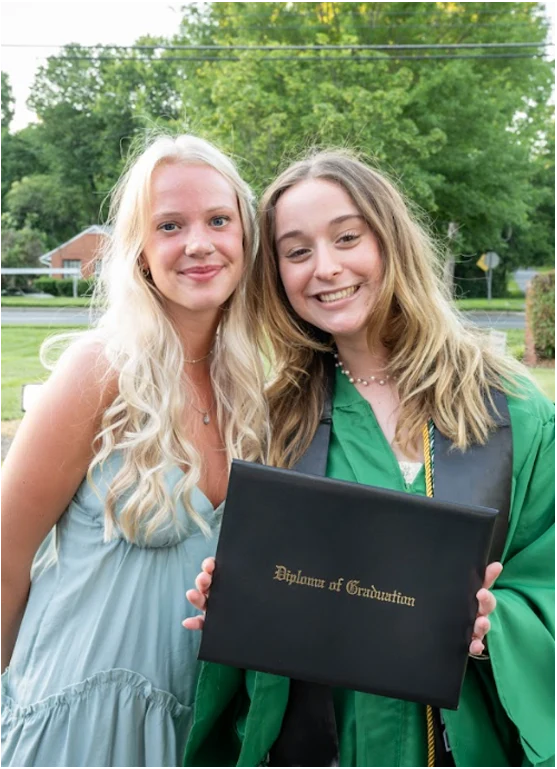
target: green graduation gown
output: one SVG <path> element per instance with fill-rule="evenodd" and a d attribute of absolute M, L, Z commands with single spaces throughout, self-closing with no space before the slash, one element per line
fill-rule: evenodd
<path fill-rule="evenodd" d="M 469 660 L 458 711 L 442 711 L 456 766 L 554 766 L 553 679 L 554 655 L 554 406 L 532 387 L 525 398 L 509 397 L 513 439 L 513 480 L 509 530 L 503 558 L 504 570 L 493 589 L 498 601 L 488 637 L 489 660 Z M 264 766 L 269 749 L 278 736 L 288 699 L 289 678 L 206 663 L 201 665 L 193 725 L 183 763 L 187 766 Z M 425 705 L 347 690 L 334 690 L 341 766 L 427 766 L 427 750 Z M 333 423 L 327 471 L 329 477 L 425 495 L 423 468 L 410 486 L 405 484 L 397 461 L 369 405 L 348 380 L 337 371 L 333 404 Z"/>

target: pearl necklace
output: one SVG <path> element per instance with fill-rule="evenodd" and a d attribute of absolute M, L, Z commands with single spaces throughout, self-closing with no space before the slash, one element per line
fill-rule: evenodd
<path fill-rule="evenodd" d="M 370 384 L 376 383 L 383 386 L 394 377 L 387 374 L 382 376 L 375 375 L 371 375 L 365 378 L 357 377 L 352 376 L 350 370 L 346 368 L 344 364 L 337 354 L 339 353 L 333 353 L 336 360 L 335 366 L 341 370 L 341 373 L 347 377 L 352 384 L 360 384 L 367 387 Z"/>

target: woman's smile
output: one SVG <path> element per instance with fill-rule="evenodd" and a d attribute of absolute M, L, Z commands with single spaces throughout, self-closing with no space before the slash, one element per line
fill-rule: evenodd
<path fill-rule="evenodd" d="M 326 292 L 321 292 L 315 295 L 315 297 L 320 303 L 336 307 L 341 303 L 352 298 L 360 288 L 360 285 L 356 285 L 345 288 L 337 289 Z"/>
<path fill-rule="evenodd" d="M 300 318 L 338 338 L 365 338 L 367 327 L 383 277 L 383 264 L 377 239 L 359 210 L 344 189 L 335 183 L 321 179 L 309 179 L 293 186 L 280 197 L 276 209 L 276 244 L 280 276 L 290 303 Z"/>

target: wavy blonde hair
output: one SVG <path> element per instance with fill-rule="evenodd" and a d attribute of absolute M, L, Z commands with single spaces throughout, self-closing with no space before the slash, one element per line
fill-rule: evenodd
<path fill-rule="evenodd" d="M 526 376 L 524 368 L 511 358 L 490 351 L 486 336 L 466 325 L 442 285 L 440 251 L 393 184 L 347 150 L 334 150 L 314 153 L 289 167 L 267 189 L 260 202 L 261 255 L 256 266 L 255 281 L 260 290 L 255 298 L 261 344 L 274 364 L 275 375 L 268 390 L 272 437 L 270 463 L 290 468 L 307 448 L 320 420 L 324 396 L 324 355 L 333 349 L 333 338 L 301 319 L 290 305 L 279 276 L 275 240 L 276 206 L 284 192 L 305 179 L 322 179 L 337 184 L 346 191 L 378 240 L 383 266 L 383 280 L 368 322 L 368 342 L 371 350 L 378 340 L 390 351 L 390 372 L 396 379 L 400 401 L 400 415 L 394 441 L 412 454 L 418 447 L 423 425 L 431 417 L 440 431 L 462 451 L 474 443 L 484 443 L 494 426 L 490 387 L 507 392 L 518 387 L 520 378 Z"/>
<path fill-rule="evenodd" d="M 263 461 L 268 416 L 263 395 L 264 372 L 253 338 L 254 319 L 246 305 L 246 290 L 252 275 L 258 243 L 252 192 L 229 159 L 209 142 L 190 135 L 173 136 L 165 135 L 157 137 L 137 156 L 132 159 L 114 190 L 109 215 L 113 231 L 103 251 L 100 271 L 93 299 L 93 309 L 103 312 L 94 329 L 81 335 L 81 341 L 96 340 L 110 366 L 106 376 L 118 376 L 118 395 L 102 416 L 101 428 L 95 440 L 96 451 L 86 476 L 92 484 L 94 468 L 101 468 L 114 451 L 122 451 L 123 464 L 109 485 L 105 503 L 105 541 L 116 536 L 116 526 L 130 542 L 149 541 L 157 530 L 170 526 L 179 527 L 175 502 L 181 497 L 192 520 L 207 534 L 209 526 L 191 504 L 191 494 L 201 475 L 201 457 L 181 426 L 191 386 L 184 372 L 183 345 L 152 281 L 143 273 L 140 261 L 147 234 L 150 211 L 150 190 L 152 174 L 162 164 L 205 164 L 220 172 L 236 192 L 243 229 L 245 262 L 241 281 L 223 310 L 210 364 L 218 421 L 229 462 L 234 458 Z M 165 486 L 164 475 L 172 467 L 186 465 L 187 471 L 171 494 Z"/>

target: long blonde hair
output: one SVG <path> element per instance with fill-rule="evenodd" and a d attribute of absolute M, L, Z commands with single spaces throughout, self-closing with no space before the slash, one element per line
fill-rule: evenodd
<path fill-rule="evenodd" d="M 260 202 L 261 252 L 254 278 L 259 291 L 255 298 L 261 342 L 274 364 L 275 376 L 268 390 L 272 435 L 270 462 L 290 468 L 306 449 L 319 422 L 324 396 L 324 355 L 333 349 L 332 337 L 301 319 L 290 305 L 279 276 L 275 240 L 276 206 L 284 192 L 305 179 L 323 179 L 338 185 L 347 192 L 378 240 L 383 264 L 383 280 L 368 323 L 368 342 L 371 350 L 378 340 L 390 351 L 390 372 L 396 378 L 400 401 L 400 415 L 394 441 L 411 452 L 417 447 L 424 423 L 431 417 L 441 432 L 463 451 L 473 443 L 484 443 L 495 424 L 490 411 L 490 386 L 504 391 L 517 385 L 524 368 L 510 357 L 501 356 L 489 349 L 487 337 L 465 325 L 448 296 L 441 280 L 441 252 L 392 183 L 346 150 L 317 152 L 287 168 L 267 189 Z"/>
<path fill-rule="evenodd" d="M 191 387 L 184 373 L 184 354 L 181 339 L 164 309 L 157 289 L 143 271 L 140 260 L 147 233 L 152 173 L 163 163 L 206 164 L 221 173 L 236 192 L 243 229 L 245 261 L 242 279 L 224 308 L 213 350 L 210 369 L 215 398 L 217 418 L 229 462 L 234 458 L 262 461 L 268 417 L 263 396 L 263 372 L 260 358 L 252 338 L 254 321 L 246 307 L 246 288 L 252 276 L 258 241 L 251 190 L 241 178 L 231 160 L 209 142 L 190 135 L 172 136 L 164 135 L 155 139 L 136 157 L 131 159 L 113 193 L 109 216 L 113 231 L 103 251 L 93 302 L 94 310 L 103 312 L 94 329 L 81 336 L 81 340 L 99 339 L 112 376 L 118 375 L 118 395 L 102 416 L 101 428 L 95 440 L 95 454 L 88 471 L 88 478 L 93 484 L 93 469 L 102 467 L 113 451 L 121 451 L 123 464 L 109 485 L 105 503 L 105 541 L 115 536 L 116 526 L 131 542 L 148 541 L 157 530 L 172 525 L 179 527 L 175 501 L 181 497 L 191 518 L 207 533 L 208 525 L 191 504 L 191 494 L 201 475 L 201 457 L 180 426 Z M 164 484 L 164 473 L 176 465 L 188 468 L 172 494 Z M 116 502 L 120 509 L 116 517 Z"/>

